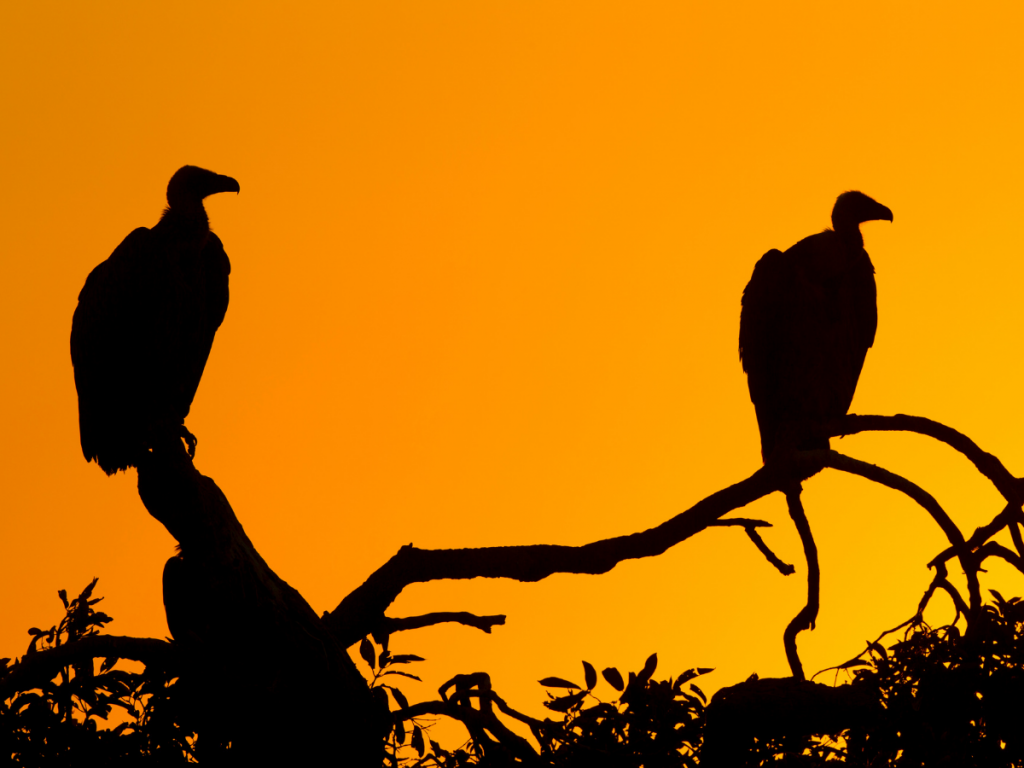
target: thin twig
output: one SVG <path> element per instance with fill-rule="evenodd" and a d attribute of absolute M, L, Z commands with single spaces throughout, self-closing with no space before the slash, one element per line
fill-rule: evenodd
<path fill-rule="evenodd" d="M 731 518 L 714 521 L 708 527 L 743 527 L 746 534 L 758 550 L 768 561 L 775 568 L 784 575 L 792 575 L 796 568 L 777 557 L 763 540 L 756 529 L 760 527 L 772 527 L 772 524 L 762 520 L 743 518 Z"/>
<path fill-rule="evenodd" d="M 442 623 L 457 623 L 476 628 L 486 633 L 490 633 L 493 626 L 505 624 L 506 616 L 502 615 L 479 616 L 466 612 L 436 612 L 418 616 L 398 618 L 384 617 L 379 627 L 372 632 L 374 639 L 379 643 L 383 643 L 383 638 L 396 632 L 418 629 Z"/>

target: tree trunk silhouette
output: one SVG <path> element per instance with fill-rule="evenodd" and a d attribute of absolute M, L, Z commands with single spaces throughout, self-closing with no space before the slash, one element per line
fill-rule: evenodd
<path fill-rule="evenodd" d="M 377 705 L 345 649 L 298 592 L 277 576 L 252 545 L 226 498 L 213 480 L 199 473 L 183 451 L 152 453 L 139 465 L 139 494 L 148 511 L 181 543 L 181 555 L 169 561 L 165 577 L 165 602 L 185 685 L 202 737 L 231 741 L 232 765 L 322 765 L 344 761 L 353 766 L 381 765 L 383 736 L 390 726 L 386 705 Z"/>

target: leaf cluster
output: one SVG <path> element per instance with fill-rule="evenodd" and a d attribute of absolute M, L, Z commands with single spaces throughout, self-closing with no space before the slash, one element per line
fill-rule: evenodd
<path fill-rule="evenodd" d="M 593 692 L 598 683 L 595 667 L 583 661 L 585 688 L 562 678 L 548 677 L 539 682 L 546 687 L 576 689 L 575 693 L 550 697 L 545 706 L 566 716 L 560 721 L 546 720 L 541 749 L 542 764 L 570 768 L 597 765 L 624 768 L 670 766 L 695 766 L 700 746 L 707 698 L 693 679 L 712 671 L 709 667 L 691 669 L 676 678 L 659 681 L 652 679 L 658 663 L 657 654 L 651 654 L 640 673 L 629 673 L 626 682 L 616 668 L 610 667 L 601 671 L 602 678 L 620 695 L 611 701 L 601 701 Z"/>
<path fill-rule="evenodd" d="M 888 648 L 875 641 L 860 658 L 866 665 L 855 672 L 853 685 L 863 687 L 880 706 L 879 715 L 868 725 L 845 733 L 847 764 L 901 768 L 926 765 L 997 768 L 1024 765 L 1024 732 L 1020 727 L 1017 708 L 1024 690 L 1024 603 L 1018 598 L 1007 599 L 992 589 L 993 602 L 984 605 L 975 630 L 965 636 L 954 625 L 932 629 L 921 623 L 909 629 L 903 640 Z"/>
<path fill-rule="evenodd" d="M 406 709 L 410 706 L 407 698 L 401 690 L 392 683 L 383 683 L 380 679 L 390 676 L 400 676 L 421 682 L 421 678 L 411 673 L 394 667 L 426 660 L 416 654 L 391 654 L 389 647 L 389 636 L 385 634 L 382 638 L 381 650 L 378 654 L 370 637 L 365 637 L 360 641 L 359 650 L 360 656 L 370 669 L 373 676 L 369 684 L 375 700 L 385 711 L 390 711 L 389 693 L 399 709 Z M 423 758 L 426 751 L 424 728 L 419 724 L 414 722 L 411 731 L 407 731 L 404 721 L 396 718 L 386 738 L 385 766 L 399 766 L 406 758 L 407 749 L 411 749 L 418 758 Z"/>
<path fill-rule="evenodd" d="M 61 667 L 55 677 L 35 689 L 15 692 L 7 700 L 0 700 L 0 753 L 15 766 L 108 765 L 112 766 L 155 765 L 179 765 L 195 758 L 196 735 L 189 725 L 189 709 L 181 706 L 173 671 L 150 664 L 141 673 L 118 668 L 119 658 L 106 657 L 97 670 L 94 658 Z M 92 597 L 95 578 L 76 599 L 68 600 L 65 589 L 58 592 L 66 613 L 59 623 L 44 631 L 33 626 L 27 653 L 20 662 L 0 658 L 0 684 L 35 654 L 73 644 L 98 634 L 112 619 L 93 607 L 103 599 Z M 112 712 L 120 723 L 105 729 Z"/>

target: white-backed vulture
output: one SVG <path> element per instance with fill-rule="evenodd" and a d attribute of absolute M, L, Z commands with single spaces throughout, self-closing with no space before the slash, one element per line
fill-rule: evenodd
<path fill-rule="evenodd" d="M 801 240 L 786 251 L 771 250 L 759 259 L 742 297 L 739 350 L 760 431 L 764 461 L 781 445 L 804 450 L 830 447 L 827 437 L 821 437 L 821 424 L 847 414 L 868 349 L 873 345 L 877 324 L 876 290 L 873 266 L 864 246 L 859 224 L 872 220 L 894 220 L 891 210 L 862 193 L 853 191 L 839 195 L 832 213 L 832 228 Z"/>
<path fill-rule="evenodd" d="M 153 229 L 139 228 L 130 233 L 108 258 L 89 273 L 73 317 L 70 347 L 79 404 L 80 439 L 85 460 L 95 460 L 108 475 L 138 464 L 140 456 L 157 445 L 186 439 L 190 455 L 194 455 L 195 439 L 184 426 L 218 328 L 227 312 L 230 263 L 219 238 L 211 232 L 202 200 L 213 193 L 241 190 L 236 180 L 193 166 L 184 166 L 173 175 L 167 187 L 168 206 Z"/>

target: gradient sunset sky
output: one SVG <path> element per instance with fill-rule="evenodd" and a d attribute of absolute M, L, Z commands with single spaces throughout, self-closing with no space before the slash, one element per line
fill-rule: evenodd
<path fill-rule="evenodd" d="M 760 467 L 758 432 L 737 354 L 739 297 L 758 257 L 826 227 L 836 195 L 857 188 L 893 209 L 895 221 L 866 223 L 862 231 L 877 272 L 880 320 L 852 411 L 926 415 L 963 431 L 1024 475 L 1022 360 L 1024 66 L 1021 3 L 711 3 L 391 2 L 270 4 L 246 3 L 8 3 L 0 19 L 1 353 L 5 435 L 0 447 L 0 657 L 23 654 L 30 626 L 48 627 L 60 617 L 59 587 L 76 593 L 97 575 L 112 634 L 165 637 L 160 573 L 176 542 L 138 501 L 135 471 L 109 478 L 82 458 L 67 336 L 85 276 L 134 228 L 158 221 L 170 175 L 186 162 L 236 177 L 242 192 L 210 198 L 206 209 L 232 260 L 231 301 L 187 423 L 199 439 L 196 466 L 221 486 L 261 555 L 319 611 L 330 609 L 404 544 L 440 548 L 540 543 L 577 544 L 651 528 Z M 390 615 L 457 609 L 509 617 L 492 635 L 451 625 L 396 635 L 391 648 L 428 657 L 404 689 L 411 700 L 430 697 L 453 674 L 486 670 L 509 703 L 541 715 L 541 676 L 581 677 L 579 660 L 634 671 L 656 650 L 664 675 L 698 665 L 716 667 L 705 688 L 788 672 L 780 636 L 804 600 L 806 568 L 780 494 L 742 511 L 774 523 L 764 539 L 799 572 L 783 578 L 736 529 L 709 530 L 655 559 L 627 562 L 604 576 L 556 576 L 534 585 L 507 581 L 437 582 L 406 589 Z M 806 482 L 805 504 L 822 557 L 822 607 L 816 631 L 800 636 L 804 667 L 811 672 L 848 659 L 882 631 L 910 617 L 931 576 L 925 565 L 945 544 L 941 532 L 913 502 L 858 478 L 827 473 Z M 962 458 L 920 436 L 870 435 L 832 441 L 835 449 L 903 474 L 932 491 L 967 535 L 1002 509 L 1002 501 Z M 1021 595 L 1022 578 L 993 562 L 982 585 Z M 928 619 L 950 621 L 951 603 L 939 596 Z"/>

